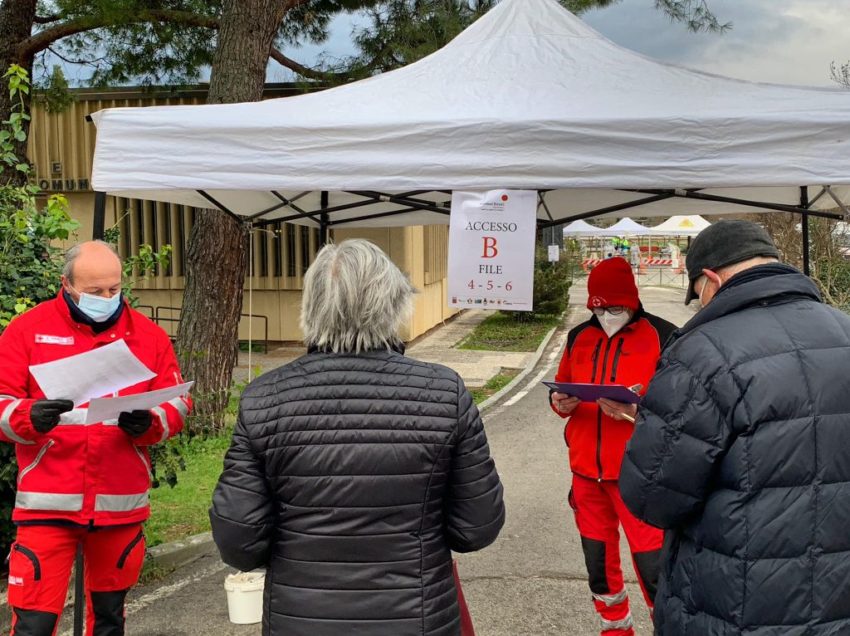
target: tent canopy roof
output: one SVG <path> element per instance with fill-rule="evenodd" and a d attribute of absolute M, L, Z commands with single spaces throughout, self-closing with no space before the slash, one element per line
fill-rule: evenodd
<path fill-rule="evenodd" d="M 758 84 L 711 75 L 655 61 L 613 44 L 552 0 L 504 0 L 441 50 L 405 68 L 318 93 L 244 104 L 106 109 L 92 115 L 98 130 L 92 181 L 94 189 L 117 195 L 224 209 L 245 217 L 287 219 L 310 224 L 371 225 L 446 223 L 451 190 L 517 188 L 544 191 L 538 216 L 550 222 L 597 212 L 616 214 L 642 200 L 641 216 L 667 216 L 682 210 L 682 197 L 696 199 L 687 211 L 702 214 L 752 211 L 748 205 L 705 200 L 706 195 L 799 206 L 802 186 L 810 186 L 816 208 L 833 208 L 850 196 L 850 141 L 850 93 L 837 89 Z"/>
<path fill-rule="evenodd" d="M 696 236 L 711 224 L 699 215 L 691 215 L 687 216 L 677 215 L 650 229 L 652 233 L 657 234 L 685 236 Z"/>
<path fill-rule="evenodd" d="M 618 236 L 643 236 L 652 234 L 652 230 L 636 222 L 630 218 L 625 217 L 607 229 L 609 232 Z"/>

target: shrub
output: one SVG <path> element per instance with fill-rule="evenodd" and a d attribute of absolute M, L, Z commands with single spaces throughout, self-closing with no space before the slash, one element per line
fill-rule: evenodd
<path fill-rule="evenodd" d="M 559 315 L 565 311 L 569 302 L 569 291 L 572 281 L 573 263 L 563 252 L 559 261 L 549 262 L 547 250 L 538 249 L 535 256 L 533 303 L 534 310 L 530 312 L 506 312 L 519 322 L 529 321 L 543 315 Z"/>

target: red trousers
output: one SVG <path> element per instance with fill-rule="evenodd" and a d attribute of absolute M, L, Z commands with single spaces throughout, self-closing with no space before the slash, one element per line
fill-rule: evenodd
<path fill-rule="evenodd" d="M 56 634 L 59 618 L 64 606 L 70 575 L 78 544 L 83 545 L 86 600 L 86 635 L 124 636 L 124 601 L 127 590 L 137 582 L 144 560 L 145 544 L 141 523 L 124 526 L 93 529 L 47 525 L 19 526 L 15 542 L 12 547 L 9 565 L 8 601 L 13 611 L 12 636 L 52 636 Z"/>
<path fill-rule="evenodd" d="M 638 520 L 626 508 L 620 496 L 617 482 L 595 480 L 575 475 L 569 497 L 581 539 L 594 605 L 602 621 L 601 635 L 606 636 L 634 636 L 633 624 L 620 561 L 620 536 L 619 529 L 622 524 L 632 555 L 634 568 L 648 607 L 652 609 L 659 572 L 663 532 Z"/>

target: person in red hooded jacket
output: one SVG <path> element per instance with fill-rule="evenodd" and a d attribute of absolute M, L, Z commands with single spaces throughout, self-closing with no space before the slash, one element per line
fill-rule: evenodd
<path fill-rule="evenodd" d="M 663 532 L 636 519 L 626 508 L 620 496 L 617 482 L 626 444 L 632 434 L 637 405 L 603 400 L 590 404 L 563 393 L 550 392 L 550 403 L 555 413 L 567 419 L 564 433 L 573 477 L 569 498 L 581 539 L 594 606 L 602 619 L 602 636 L 633 636 L 634 629 L 619 556 L 619 527 L 623 528 L 630 547 L 635 568 L 645 600 L 651 610 L 659 572 Z M 665 341 L 675 328 L 672 324 L 643 310 L 630 264 L 619 256 L 603 261 L 591 271 L 588 280 L 588 307 L 592 312 L 590 319 L 571 330 L 555 380 L 561 382 L 625 385 L 642 394 L 649 384 Z"/>
<path fill-rule="evenodd" d="M 124 601 L 127 590 L 137 582 L 144 558 L 145 546 L 142 524 L 149 516 L 150 459 L 146 447 L 163 442 L 180 431 L 192 404 L 188 396 L 174 398 L 151 409 L 122 412 L 116 420 L 85 425 L 86 404 L 77 409 L 71 400 L 47 399 L 30 371 L 30 366 L 73 356 L 121 340 L 156 377 L 120 391 L 120 396 L 166 388 L 183 382 L 170 340 L 163 330 L 128 305 L 121 295 L 122 265 L 112 246 L 95 240 L 71 248 L 67 254 L 62 286 L 57 298 L 42 303 L 12 321 L 0 337 L 0 441 L 15 443 L 19 471 L 12 519 L 18 528 L 9 559 L 8 601 L 13 611 L 13 636 L 53 636 L 62 610 L 77 545 L 83 545 L 87 607 L 87 636 L 119 636 L 124 634 Z"/>

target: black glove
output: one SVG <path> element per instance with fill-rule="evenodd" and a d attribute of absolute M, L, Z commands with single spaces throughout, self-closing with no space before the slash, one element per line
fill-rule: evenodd
<path fill-rule="evenodd" d="M 45 434 L 49 432 L 59 423 L 61 414 L 72 410 L 75 407 L 73 401 L 64 399 L 52 400 L 42 399 L 44 400 L 36 400 L 33 404 L 30 413 L 30 419 L 35 429 L 38 433 Z"/>
<path fill-rule="evenodd" d="M 131 412 L 120 412 L 118 420 L 118 426 L 129 435 L 134 438 L 141 436 L 149 429 L 152 424 L 152 416 L 149 410 L 134 410 Z"/>

